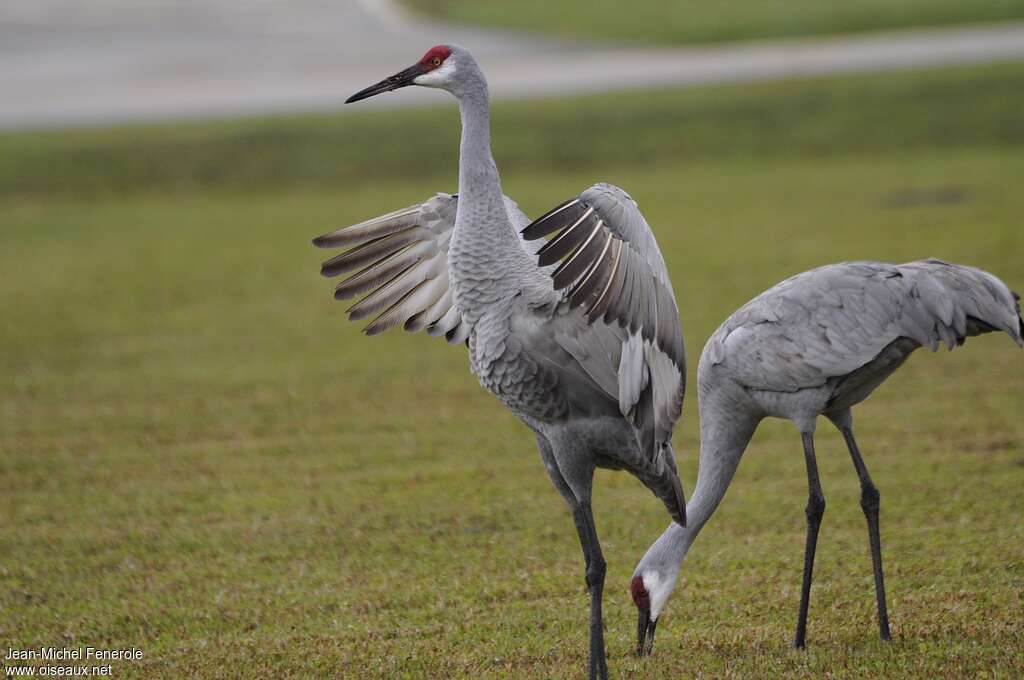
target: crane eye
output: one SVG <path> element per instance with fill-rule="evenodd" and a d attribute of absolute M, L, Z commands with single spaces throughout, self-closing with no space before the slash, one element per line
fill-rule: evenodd
<path fill-rule="evenodd" d="M 431 61 L 431 62 L 434 66 L 438 66 L 442 63 L 439 57 L 434 57 Z"/>

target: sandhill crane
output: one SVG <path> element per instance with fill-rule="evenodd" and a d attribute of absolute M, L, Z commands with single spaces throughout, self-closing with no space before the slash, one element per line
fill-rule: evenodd
<path fill-rule="evenodd" d="M 791 420 L 801 433 L 809 487 L 806 543 L 800 604 L 794 645 L 803 648 L 816 543 L 825 503 L 818 476 L 813 438 L 817 416 L 825 416 L 842 432 L 861 484 L 861 505 L 866 518 L 875 580 L 879 628 L 882 639 L 890 639 L 879 533 L 880 496 L 864 464 L 853 433 L 851 407 L 865 399 L 921 345 L 936 351 L 941 340 L 950 350 L 971 336 L 990 331 L 1005 331 L 1019 345 L 1024 345 L 1024 320 L 1020 317 L 1019 297 L 994 276 L 979 269 L 932 260 L 897 265 L 875 262 L 852 262 L 821 267 L 793 276 L 758 296 L 732 314 L 706 342 L 697 370 L 701 439 L 698 480 L 687 508 L 688 526 L 671 525 L 646 552 L 635 571 L 630 588 L 639 613 L 637 654 L 651 651 L 657 619 L 673 589 L 682 559 L 726 492 L 736 468 L 761 419 L 770 416 Z"/>
<path fill-rule="evenodd" d="M 371 335 L 398 325 L 468 344 L 470 367 L 480 382 L 534 431 L 541 457 L 553 482 L 571 508 L 584 555 L 585 579 L 591 595 L 589 677 L 607 678 L 601 611 L 605 566 L 591 510 L 591 485 L 595 467 L 629 470 L 664 503 L 674 521 L 685 522 L 685 504 L 671 445 L 671 434 L 682 409 L 685 372 L 683 341 L 673 289 L 654 236 L 634 201 L 622 190 L 607 184 L 594 185 L 532 223 L 503 192 L 490 146 L 489 99 L 485 77 L 468 51 L 455 45 L 439 45 L 429 50 L 416 64 L 348 98 L 352 102 L 410 85 L 442 88 L 457 98 L 462 122 L 457 197 L 440 193 L 420 204 L 316 238 L 316 246 L 350 248 L 322 265 L 327 277 L 358 270 L 336 286 L 336 298 L 367 294 L 347 311 L 353 320 L 377 315 L 365 330 Z"/>

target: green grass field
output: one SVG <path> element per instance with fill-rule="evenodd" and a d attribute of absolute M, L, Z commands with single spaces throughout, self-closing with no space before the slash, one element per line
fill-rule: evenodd
<path fill-rule="evenodd" d="M 574 39 L 593 38 L 617 42 L 658 43 L 698 43 L 831 34 L 1019 19 L 1024 18 L 1024 4 L 1018 0 L 976 0 L 970 3 L 951 0 L 904 0 L 900 3 L 881 0 L 836 0 L 826 3 L 813 0 L 743 0 L 739 2 L 702 2 L 670 0 L 639 0 L 625 4 L 618 0 L 565 0 L 558 2 L 543 0 L 523 0 L 513 3 L 488 0 L 403 0 L 409 8 L 425 16 L 470 24 L 543 32 Z"/>
<path fill-rule="evenodd" d="M 115 677 L 579 677 L 585 667 L 587 599 L 572 520 L 540 465 L 531 434 L 474 382 L 462 348 L 397 332 L 365 339 L 333 300 L 309 237 L 455 187 L 456 112 L 451 104 L 440 109 L 105 130 L 0 135 L 0 330 L 0 646 L 139 647 L 144 659 L 113 664 Z M 806 654 L 789 649 L 799 593 L 806 487 L 798 436 L 788 423 L 764 422 L 726 498 L 683 565 L 683 578 L 660 623 L 654 657 L 632 658 L 635 614 L 626 589 L 636 561 L 669 521 L 660 503 L 629 475 L 599 472 L 594 505 L 609 568 L 606 593 L 609 663 L 614 677 L 1019 677 L 1023 671 L 1024 529 L 1021 520 L 1024 455 L 1024 356 L 1007 338 L 989 335 L 949 355 L 920 354 L 858 411 L 860 443 L 882 495 L 883 540 L 895 642 L 877 642 L 869 555 L 854 472 L 840 438 L 823 425 L 817 447 L 828 506 L 820 542 Z M 789 273 L 853 257 L 901 261 L 934 255 L 987 268 L 1023 290 L 1024 64 L 885 76 L 636 94 L 628 97 L 500 104 L 495 111 L 495 151 L 509 193 L 534 215 L 601 178 L 629 188 L 656 230 L 680 300 L 692 371 L 704 339 L 731 310 Z M 696 404 L 691 393 L 675 440 L 687 491 L 696 477 Z"/>

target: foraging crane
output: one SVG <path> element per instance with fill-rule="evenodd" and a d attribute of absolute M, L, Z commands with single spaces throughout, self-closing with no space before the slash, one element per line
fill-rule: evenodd
<path fill-rule="evenodd" d="M 322 274 L 333 276 L 358 270 L 336 286 L 336 298 L 366 295 L 347 311 L 353 320 L 376 315 L 365 330 L 371 335 L 398 325 L 468 344 L 471 371 L 533 431 L 548 474 L 571 508 L 584 556 L 586 582 L 591 595 L 589 678 L 607 678 L 601 611 L 605 566 L 591 510 L 591 487 L 594 468 L 626 469 L 637 477 L 665 504 L 674 522 L 685 523 L 685 503 L 671 445 L 671 434 L 681 411 L 685 377 L 683 340 L 674 293 L 654 236 L 632 199 L 621 188 L 596 184 L 532 223 L 503 192 L 490 146 L 489 101 L 485 77 L 468 51 L 452 44 L 431 48 L 415 65 L 349 97 L 348 103 L 413 84 L 447 90 L 457 98 L 462 122 L 458 196 L 439 194 L 422 203 L 316 238 L 315 246 L 349 248 L 323 264 Z M 554 234 L 546 243 L 537 239 Z"/>
<path fill-rule="evenodd" d="M 879 533 L 880 496 L 864 464 L 853 433 L 851 407 L 864 400 L 921 345 L 937 351 L 940 340 L 951 350 L 968 337 L 990 331 L 1004 331 L 1020 346 L 1024 346 L 1024 321 L 1020 316 L 1019 297 L 993 275 L 975 268 L 932 260 L 896 265 L 874 262 L 852 262 L 821 267 L 791 277 L 751 300 L 728 318 L 707 341 L 698 366 L 701 448 L 697 483 L 687 509 L 687 526 L 671 525 L 646 552 L 635 571 L 630 590 L 639 613 L 637 654 L 651 653 L 657 619 L 673 589 L 681 563 L 690 546 L 723 497 L 744 452 L 761 419 L 771 416 L 792 420 L 801 433 L 808 479 L 807 530 L 800 605 L 794 645 L 804 647 L 809 596 L 817 538 L 825 503 L 818 476 L 813 437 L 817 416 L 824 415 L 842 432 L 861 484 L 861 505 L 867 521 L 881 639 L 890 639 Z"/>

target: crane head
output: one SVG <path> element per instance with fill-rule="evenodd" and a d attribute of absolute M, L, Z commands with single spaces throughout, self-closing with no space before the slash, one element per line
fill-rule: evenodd
<path fill-rule="evenodd" d="M 418 62 L 398 73 L 364 89 L 350 96 L 345 103 L 353 103 L 385 92 L 389 92 L 406 86 L 415 85 L 430 87 L 444 87 L 450 83 L 455 73 L 455 59 L 449 59 L 457 48 L 444 44 L 431 47 Z"/>
<path fill-rule="evenodd" d="M 637 642 L 637 656 L 650 655 L 653 649 L 654 637 L 659 615 L 674 587 L 676 579 L 674 573 L 668 577 L 662 577 L 656 570 L 644 570 L 637 573 L 633 578 L 630 585 L 631 596 L 638 611 Z"/>

